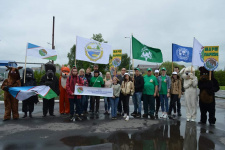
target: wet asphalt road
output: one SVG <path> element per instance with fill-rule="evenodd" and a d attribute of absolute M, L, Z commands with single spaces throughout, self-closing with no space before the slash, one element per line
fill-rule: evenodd
<path fill-rule="evenodd" d="M 64 116 L 59 115 L 58 110 L 58 103 L 55 104 L 55 117 L 50 117 L 42 118 L 42 103 L 35 106 L 35 108 L 32 119 L 28 118 L 16 120 L 12 120 L 4 122 L 0 119 L 0 149 L 7 150 L 29 150 L 33 149 L 37 150 L 44 149 L 50 150 L 65 149 L 71 150 L 72 149 L 92 149 L 90 150 L 99 149 L 97 150 L 106 149 L 116 149 L 130 150 L 135 149 L 139 150 L 158 149 L 186 149 L 190 150 L 201 149 L 225 149 L 225 108 L 223 107 L 224 99 L 217 99 L 217 106 L 216 113 L 217 121 L 215 126 L 203 125 L 198 124 L 200 114 L 198 108 L 198 117 L 196 122 L 186 122 L 185 115 L 185 108 L 182 104 L 182 114 L 183 116 L 174 120 L 156 119 L 157 120 L 131 118 L 128 122 L 124 121 L 122 117 L 118 118 L 118 120 L 111 120 L 109 115 L 104 115 L 103 101 L 102 103 L 101 101 L 99 117 L 88 115 L 87 120 L 72 122 L 68 122 L 68 116 L 62 115 Z M 4 110 L 4 105 L 0 103 L 0 117 L 3 118 Z M 130 112 L 133 112 L 133 106 L 130 100 Z M 23 114 L 21 111 L 21 104 L 19 105 L 21 118 Z"/>

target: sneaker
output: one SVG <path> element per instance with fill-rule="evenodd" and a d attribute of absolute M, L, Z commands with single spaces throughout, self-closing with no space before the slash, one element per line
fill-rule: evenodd
<path fill-rule="evenodd" d="M 126 117 L 125 121 L 129 121 L 129 116 L 126 116 Z"/>
<path fill-rule="evenodd" d="M 189 120 L 191 119 L 187 119 L 187 122 L 191 121 Z"/>
<path fill-rule="evenodd" d="M 118 118 L 114 117 L 115 120 Z"/>
<path fill-rule="evenodd" d="M 141 113 L 137 113 L 136 117 L 139 118 L 141 117 Z"/>
<path fill-rule="evenodd" d="M 142 117 L 144 118 L 148 118 L 148 114 L 143 114 Z"/>
<path fill-rule="evenodd" d="M 125 113 L 123 117 L 123 118 L 127 118 L 127 114 Z"/>
<path fill-rule="evenodd" d="M 135 112 L 131 113 L 131 116 L 136 117 L 137 113 L 138 112 L 133 111 Z"/>
<path fill-rule="evenodd" d="M 163 118 L 166 119 L 167 119 L 168 115 L 166 114 L 164 114 Z"/>
<path fill-rule="evenodd" d="M 164 115 L 166 114 L 162 113 L 162 116 L 161 114 L 160 118 L 164 118 Z"/>
<path fill-rule="evenodd" d="M 177 115 L 175 112 L 173 115 L 174 119 Z"/>
<path fill-rule="evenodd" d="M 170 115 L 168 115 L 169 120 L 170 119 L 174 119 L 174 117 Z"/>
<path fill-rule="evenodd" d="M 79 115 L 77 118 L 78 121 L 82 121 L 82 119 Z"/>
<path fill-rule="evenodd" d="M 192 122 L 195 122 L 195 119 L 191 119 Z"/>
<path fill-rule="evenodd" d="M 155 118 L 155 116 L 154 115 L 150 115 L 150 118 L 154 120 Z"/>

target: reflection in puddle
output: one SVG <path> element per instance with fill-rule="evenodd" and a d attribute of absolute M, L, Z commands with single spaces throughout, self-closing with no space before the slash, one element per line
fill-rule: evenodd
<path fill-rule="evenodd" d="M 208 148 L 213 149 L 215 148 L 215 144 L 210 140 L 204 136 L 200 135 L 203 133 L 207 133 L 202 129 L 200 134 L 198 146 L 197 145 L 197 130 L 196 123 L 187 123 L 186 125 L 184 138 L 180 132 L 180 120 L 175 123 L 170 125 L 166 124 L 167 125 L 153 125 L 149 129 L 136 132 L 132 133 L 128 133 L 123 131 L 116 131 L 111 134 L 106 138 L 102 139 L 97 136 L 88 136 L 90 137 L 83 136 L 76 136 L 66 137 L 61 140 L 64 144 L 73 148 L 84 149 L 93 149 L 94 146 L 98 150 L 103 148 L 104 144 L 108 144 L 108 149 L 117 150 L 142 150 L 157 149 L 155 150 L 162 149 L 167 149 L 178 150 L 187 149 L 189 150 L 204 149 Z M 98 145 L 98 148 L 95 146 Z"/>

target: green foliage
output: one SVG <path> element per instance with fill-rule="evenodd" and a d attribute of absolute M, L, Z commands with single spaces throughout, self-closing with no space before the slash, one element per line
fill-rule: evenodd
<path fill-rule="evenodd" d="M 4 92 L 1 88 L 0 91 L 0 101 L 4 100 Z"/>
<path fill-rule="evenodd" d="M 214 71 L 214 76 L 217 80 L 220 86 L 225 86 L 225 71 L 220 70 L 218 71 Z"/>
<path fill-rule="evenodd" d="M 162 69 L 160 68 L 165 67 L 167 71 L 167 73 L 166 74 L 170 76 L 171 75 L 173 71 L 172 66 L 172 62 L 166 61 L 167 62 L 163 62 L 160 66 L 159 68 Z M 175 67 L 179 67 L 179 71 L 180 70 L 185 67 L 184 65 L 180 65 L 175 62 L 173 62 L 173 69 Z"/>
<path fill-rule="evenodd" d="M 225 90 L 225 86 L 220 86 L 220 90 Z"/>
<path fill-rule="evenodd" d="M 45 73 L 45 71 L 34 71 L 34 78 L 36 79 L 37 85 L 40 85 L 40 82 L 42 77 Z"/>
<path fill-rule="evenodd" d="M 100 42 L 108 43 L 108 42 L 104 40 L 101 33 L 97 34 L 93 34 L 93 35 L 92 39 Z"/>

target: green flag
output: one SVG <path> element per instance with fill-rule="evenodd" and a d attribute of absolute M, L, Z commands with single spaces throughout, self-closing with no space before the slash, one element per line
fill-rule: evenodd
<path fill-rule="evenodd" d="M 135 38 L 132 35 L 132 49 L 133 59 L 135 59 L 151 62 L 156 62 L 160 63 L 163 62 L 163 59 L 161 50 L 156 48 L 149 47 L 145 45 L 140 42 Z"/>

